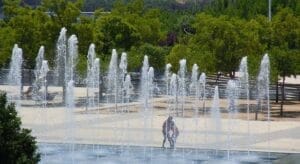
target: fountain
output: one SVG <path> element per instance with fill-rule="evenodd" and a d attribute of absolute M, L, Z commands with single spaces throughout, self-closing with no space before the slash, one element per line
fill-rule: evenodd
<path fill-rule="evenodd" d="M 194 117 L 195 125 L 196 129 L 199 129 L 199 108 L 198 110 L 199 91 L 198 74 L 199 74 L 198 69 L 199 68 L 197 64 L 194 64 L 192 68 L 191 82 L 190 85 L 189 90 L 190 88 L 190 95 L 193 99 L 191 100 L 194 102 L 192 106 L 192 107 L 194 110 Z M 196 130 L 195 137 L 195 143 L 194 147 L 196 147 L 197 149 L 198 145 L 197 142 L 199 142 L 197 138 L 199 137 L 197 137 L 199 134 L 199 130 Z"/>
<path fill-rule="evenodd" d="M 90 44 L 87 57 L 87 76 L 86 80 L 87 94 L 87 105 L 86 109 L 89 109 L 96 106 L 95 103 L 95 96 L 94 92 L 97 88 L 99 92 L 99 68 L 96 69 L 96 66 L 99 65 L 99 60 L 98 58 L 98 62 L 95 62 L 96 55 L 95 52 L 95 46 L 94 44 Z"/>
<path fill-rule="evenodd" d="M 125 95 L 126 97 L 125 93 L 126 95 L 125 91 L 126 93 L 125 83 L 127 71 L 127 55 L 124 51 L 121 56 L 120 63 L 119 62 L 119 67 L 121 71 L 120 72 L 121 88 L 121 103 L 124 104 L 125 102 Z M 124 110 L 124 106 L 122 106 L 122 113 Z"/>
<path fill-rule="evenodd" d="M 8 101 L 11 102 L 15 102 L 18 110 L 18 107 L 20 107 L 20 103 L 22 90 L 22 68 L 23 62 L 22 49 L 17 46 L 19 45 L 15 44 L 13 49 L 12 54 L 10 65 L 9 73 L 7 77 L 8 85 L 12 87 L 11 93 L 8 94 Z"/>
<path fill-rule="evenodd" d="M 221 128 L 221 120 L 219 102 L 219 91 L 218 86 L 215 86 L 213 100 L 212 102 L 211 113 L 212 126 L 211 129 L 212 129 L 215 140 L 215 143 L 214 148 L 217 156 L 220 148 L 220 145 L 218 145 L 219 140 L 220 142 Z"/>
<path fill-rule="evenodd" d="M 55 81 L 57 85 L 62 86 L 63 86 L 63 93 L 65 93 L 65 64 L 67 63 L 65 63 L 67 56 L 67 39 L 66 32 L 67 32 L 66 28 L 62 28 L 60 32 L 60 33 L 56 46 L 56 52 L 55 69 L 55 74 L 56 78 Z M 64 94 L 63 95 L 64 97 Z"/>
<path fill-rule="evenodd" d="M 180 68 L 178 72 L 178 87 L 180 99 L 181 109 L 182 110 L 181 113 L 184 118 L 184 108 L 186 92 L 186 71 L 187 73 L 186 64 L 186 59 L 182 59 L 178 62 L 180 63 Z"/>
<path fill-rule="evenodd" d="M 243 57 L 240 64 L 239 69 L 239 79 L 241 96 L 246 95 L 247 111 L 247 126 L 248 144 L 248 156 L 250 152 L 250 147 L 252 140 L 250 132 L 250 109 L 249 98 L 250 100 L 249 93 L 249 79 L 247 63 L 247 57 Z"/>
<path fill-rule="evenodd" d="M 55 110 L 51 110 L 51 115 L 47 116 L 47 110 L 51 108 L 52 102 L 47 101 L 48 93 L 48 87 L 47 74 L 49 70 L 48 63 L 44 58 L 44 47 L 41 46 L 36 60 L 35 73 L 35 83 L 41 93 L 43 115 L 42 120 L 45 126 L 37 126 L 42 133 L 35 133 L 40 141 L 60 141 L 56 138 L 63 138 L 62 144 L 56 144 L 51 153 L 41 153 L 46 157 L 41 159 L 50 163 L 58 157 L 71 163 L 80 162 L 79 158 L 85 158 L 85 163 L 97 163 L 101 162 L 112 163 L 166 163 L 191 163 L 208 162 L 216 160 L 231 160 L 228 162 L 235 162 L 239 155 L 245 153 L 234 149 L 243 149 L 243 144 L 237 145 L 248 139 L 247 151 L 249 157 L 250 147 L 254 145 L 251 141 L 250 135 L 249 100 L 249 83 L 247 65 L 247 57 L 242 58 L 239 72 L 239 81 L 229 80 L 226 87 L 228 118 L 221 119 L 221 107 L 223 112 L 225 108 L 219 97 L 219 87 L 215 85 L 213 99 L 207 92 L 214 83 L 202 72 L 199 78 L 199 66 L 194 64 L 192 69 L 190 83 L 188 85 L 186 59 L 179 60 L 180 68 L 177 74 L 171 72 L 171 64 L 167 64 L 165 68 L 165 77 L 162 83 L 166 88 L 165 95 L 155 95 L 153 90 L 157 87 L 154 81 L 154 68 L 149 66 L 148 56 L 144 56 L 143 66 L 141 70 L 140 87 L 140 99 L 136 102 L 130 98 L 133 93 L 133 86 L 130 75 L 127 71 L 127 54 L 123 51 L 118 64 L 118 55 L 115 48 L 112 52 L 107 78 L 106 94 L 107 102 L 100 105 L 99 87 L 100 83 L 100 59 L 96 58 L 95 45 L 91 43 L 88 52 L 86 88 L 75 87 L 76 67 L 78 52 L 78 41 L 76 35 L 71 35 L 67 41 L 66 29 L 62 28 L 57 42 L 56 75 L 60 79 L 58 84 L 64 87 L 63 93 L 65 102 L 63 106 L 54 106 Z M 267 112 L 268 136 L 268 149 L 270 149 L 270 117 L 269 94 L 269 58 L 266 54 L 262 60 L 257 82 L 258 96 L 258 108 Z M 154 146 L 160 146 L 161 125 L 166 115 L 177 116 L 176 121 L 180 131 L 180 135 L 176 149 L 163 149 Z M 22 51 L 16 44 L 13 50 L 10 73 L 8 77 L 9 84 L 15 89 L 17 88 L 17 95 L 21 94 L 21 79 Z M 239 120 L 234 116 L 237 112 L 239 91 L 247 97 L 247 134 L 234 128 L 244 120 Z M 98 109 L 84 111 L 81 106 L 75 106 L 82 101 L 74 97 L 85 97 L 85 90 L 87 94 L 86 99 L 87 109 Z M 206 101 L 210 106 L 210 118 L 206 119 L 207 112 Z M 223 122 L 228 123 L 228 128 L 226 132 L 221 128 Z M 20 96 L 16 96 L 11 100 L 16 101 L 20 100 Z M 53 117 L 53 112 L 57 120 L 53 121 L 47 119 Z M 220 95 L 222 94 L 224 85 L 220 85 Z M 56 89 L 49 86 L 50 92 Z M 40 143 L 51 147 L 52 144 Z M 200 155 L 205 153 L 205 159 Z M 31 102 L 25 100 L 23 104 Z M 99 145 L 99 150 L 94 149 Z M 167 111 L 164 105 L 168 105 Z M 115 110 L 111 114 L 109 110 Z M 263 157 L 261 161 L 266 162 Z M 215 150 L 206 149 L 202 148 L 210 148 Z M 61 125 L 66 125 L 63 129 Z M 42 149 L 40 151 L 50 151 Z"/>
<path fill-rule="evenodd" d="M 47 101 L 48 94 L 47 89 L 47 74 L 49 70 L 48 63 L 48 61 L 47 60 L 43 60 L 42 63 L 41 67 L 40 68 L 38 79 L 42 79 L 41 82 L 41 87 L 43 91 L 43 108 L 46 109 Z"/>
<path fill-rule="evenodd" d="M 67 83 L 66 92 L 66 107 L 65 111 L 66 121 L 65 127 L 66 129 L 65 134 L 66 132 L 65 139 L 65 143 L 67 143 L 69 144 L 68 149 L 70 150 L 68 150 L 71 155 L 72 163 L 74 163 L 73 152 L 74 154 L 75 142 L 75 125 L 73 112 L 74 112 L 75 105 L 74 86 L 74 82 L 75 81 L 71 80 Z"/>
<path fill-rule="evenodd" d="M 227 89 L 226 87 L 228 105 L 227 110 L 228 108 L 228 124 L 227 141 L 227 158 L 229 161 L 230 157 L 230 151 L 232 147 L 232 138 L 231 138 L 233 134 L 232 134 L 234 126 L 236 124 L 234 121 L 235 115 L 236 115 L 238 111 L 237 110 L 238 89 L 235 81 L 233 80 L 229 80 L 227 84 Z"/>
<path fill-rule="evenodd" d="M 76 73 L 76 67 L 78 55 L 78 41 L 76 35 L 71 35 L 69 39 L 68 40 L 68 51 L 65 62 L 65 82 L 67 86 L 70 81 L 74 81 L 75 71 Z"/>
<path fill-rule="evenodd" d="M 259 74 L 257 80 L 258 98 L 257 96 L 258 105 L 258 109 L 256 110 L 260 109 L 261 111 L 265 110 L 267 113 L 267 121 L 268 145 L 268 151 L 270 148 L 270 111 L 269 92 L 269 82 L 270 68 L 270 64 L 268 54 L 265 54 L 261 62 Z M 257 112 L 259 111 L 256 111 L 256 119 L 257 117 Z M 269 155 L 270 157 L 270 154 Z"/>
<path fill-rule="evenodd" d="M 39 50 L 38 54 L 36 58 L 36 62 L 34 72 L 35 78 L 35 82 L 34 80 L 32 94 L 33 99 L 37 100 L 41 100 L 44 99 L 40 97 L 38 92 L 39 92 L 40 89 L 42 84 L 40 84 L 44 82 L 39 80 L 41 80 L 40 77 L 40 73 L 42 65 L 44 58 L 44 46 L 41 46 Z"/>
<path fill-rule="evenodd" d="M 107 86 L 107 100 L 108 104 L 110 101 L 108 100 L 112 99 L 114 100 L 115 108 L 115 113 L 117 112 L 118 106 L 117 104 L 118 100 L 118 79 L 118 55 L 116 49 L 113 49 L 112 52 L 111 59 L 109 64 L 109 68 L 107 77 L 108 81 Z"/>
<path fill-rule="evenodd" d="M 169 87 L 170 83 L 169 85 L 171 76 L 172 75 L 170 70 L 172 66 L 169 62 L 167 65 L 166 63 L 164 76 L 166 87 L 166 95 L 169 95 L 170 90 Z"/>

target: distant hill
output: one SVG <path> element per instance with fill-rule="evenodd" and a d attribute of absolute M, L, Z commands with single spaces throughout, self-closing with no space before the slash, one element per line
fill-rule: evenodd
<path fill-rule="evenodd" d="M 177 10 L 194 9 L 198 9 L 202 8 L 204 4 L 212 0 L 144 0 L 145 6 L 151 8 L 153 7 L 158 8 L 170 10 Z M 116 0 L 84 0 L 84 5 L 82 11 L 94 11 L 99 8 L 101 8 L 105 10 L 111 10 L 112 7 Z M 42 0 L 22 0 L 22 3 L 34 7 L 40 5 Z M 2 7 L 2 0 L 0 0 L 0 7 Z M 131 1 L 129 0 L 123 0 L 126 3 Z"/>

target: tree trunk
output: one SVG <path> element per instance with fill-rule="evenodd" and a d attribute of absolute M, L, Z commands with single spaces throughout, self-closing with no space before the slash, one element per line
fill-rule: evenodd
<path fill-rule="evenodd" d="M 284 90 L 285 84 L 285 76 L 284 74 L 283 79 L 281 90 L 281 95 L 282 93 L 281 97 L 281 101 L 280 114 L 281 118 L 283 115 L 283 107 L 285 96 Z"/>
<path fill-rule="evenodd" d="M 279 90 L 278 92 L 279 88 L 278 78 L 276 78 L 276 103 L 278 103 L 279 96 L 279 92 L 278 94 Z"/>

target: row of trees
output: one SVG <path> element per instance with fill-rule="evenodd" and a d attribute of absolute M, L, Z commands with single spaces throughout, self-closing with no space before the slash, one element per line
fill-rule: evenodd
<path fill-rule="evenodd" d="M 260 59 L 265 52 L 271 54 L 273 80 L 279 75 L 286 76 L 293 74 L 299 74 L 300 53 L 299 49 L 300 43 L 300 19 L 298 10 L 300 2 L 295 0 L 273 2 L 274 11 L 272 21 L 268 20 L 266 14 L 262 15 L 264 10 L 267 14 L 267 2 L 257 1 L 231 0 L 221 0 L 207 1 L 207 6 L 203 10 L 196 13 L 184 10 L 170 11 L 147 7 L 143 0 L 133 0 L 127 3 L 120 1 L 116 2 L 110 12 L 105 12 L 98 8 L 92 16 L 85 16 L 80 13 L 84 5 L 82 0 L 73 1 L 59 0 L 41 0 L 41 5 L 34 8 L 22 5 L 21 0 L 4 0 L 3 8 L 5 17 L 0 23 L 0 67 L 8 67 L 12 46 L 16 43 L 23 48 L 26 68 L 33 68 L 36 55 L 40 45 L 46 46 L 46 57 L 53 66 L 55 54 L 55 44 L 61 27 L 66 27 L 69 34 L 76 34 L 79 39 L 79 60 L 78 70 L 84 74 L 86 66 L 86 54 L 90 43 L 95 43 L 98 55 L 102 61 L 104 70 L 109 60 L 112 48 L 117 48 L 119 52 L 124 51 L 128 53 L 130 71 L 139 71 L 143 55 L 147 54 L 150 59 L 150 63 L 158 71 L 163 71 L 165 63 L 171 62 L 173 71 L 178 70 L 178 61 L 182 58 L 187 58 L 189 69 L 195 62 L 199 65 L 201 71 L 212 73 L 219 71 L 233 75 L 242 56 L 248 56 L 251 75 L 256 75 Z"/>

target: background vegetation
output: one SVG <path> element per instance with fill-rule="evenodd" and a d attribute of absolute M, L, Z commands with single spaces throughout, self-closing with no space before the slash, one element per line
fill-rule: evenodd
<path fill-rule="evenodd" d="M 98 55 L 101 59 L 104 70 L 110 58 L 112 48 L 116 48 L 120 52 L 124 51 L 128 52 L 130 71 L 137 71 L 141 66 L 143 55 L 149 55 L 150 63 L 158 72 L 162 72 L 166 63 L 171 62 L 173 71 L 177 71 L 179 58 L 187 58 L 189 70 L 193 64 L 197 63 L 202 71 L 209 73 L 222 72 L 233 75 L 238 68 L 241 57 L 248 56 L 251 75 L 256 76 L 260 61 L 264 53 L 269 53 L 271 58 L 273 79 L 276 79 L 277 75 L 288 76 L 300 73 L 300 17 L 300 1 L 294 0 L 272 0 L 272 20 L 268 21 L 268 0 L 262 0 L 149 0 L 119 0 L 115 1 L 101 0 L 42 0 L 38 1 L 28 0 L 4 0 L 1 5 L 4 16 L 0 23 L 0 67 L 8 67 L 12 47 L 14 43 L 18 43 L 23 49 L 25 60 L 25 68 L 34 68 L 34 60 L 41 45 L 46 46 L 46 57 L 52 65 L 55 57 L 55 45 L 61 27 L 67 27 L 68 35 L 75 34 L 79 37 L 79 47 L 80 59 L 78 68 L 81 73 L 85 74 L 86 54 L 90 43 L 95 43 Z M 80 11 L 95 11 L 93 15 L 84 14 Z"/>

